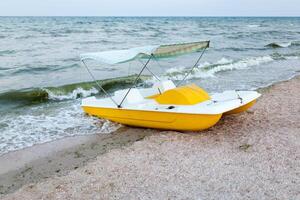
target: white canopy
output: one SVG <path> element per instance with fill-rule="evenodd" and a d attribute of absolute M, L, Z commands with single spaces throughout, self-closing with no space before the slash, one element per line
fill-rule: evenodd
<path fill-rule="evenodd" d="M 89 53 L 85 53 L 80 55 L 81 60 L 95 60 L 99 62 L 110 64 L 115 64 L 129 61 L 138 58 L 144 57 L 148 57 L 152 54 L 157 58 L 174 56 L 198 51 L 198 50 L 203 49 L 209 47 L 209 41 L 203 41 L 205 42 L 182 43 L 178 44 L 166 45 L 158 45 L 139 47 L 123 50 L 115 50 L 99 52 Z"/>
<path fill-rule="evenodd" d="M 81 60 L 87 60 L 89 59 L 98 61 L 104 63 L 111 64 L 115 64 L 124 62 L 135 59 L 135 58 L 140 56 L 143 55 L 149 56 L 160 46 L 156 45 L 158 46 L 147 46 L 134 48 L 123 50 L 115 50 L 99 52 L 81 54 L 80 56 Z"/>

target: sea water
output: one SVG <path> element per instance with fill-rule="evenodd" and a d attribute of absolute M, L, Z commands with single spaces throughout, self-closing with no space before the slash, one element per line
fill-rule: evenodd
<path fill-rule="evenodd" d="M 300 73 L 300 18 L 264 18 L 164 17 L 0 17 L 0 154 L 57 139 L 70 136 L 92 134 L 106 134 L 117 129 L 119 125 L 104 120 L 92 118 L 85 115 L 80 107 L 80 99 L 92 95 L 102 95 L 81 64 L 79 57 L 80 53 L 127 48 L 139 46 L 210 40 L 212 45 L 206 51 L 199 64 L 184 83 L 194 82 L 204 88 L 211 93 L 229 89 L 246 89 L 252 90 L 291 78 Z M 129 87 L 141 67 L 141 63 L 136 61 L 112 66 L 96 63 L 89 63 L 96 78 L 110 93 L 121 88 Z M 195 62 L 201 52 L 197 52 L 172 59 L 164 59 L 150 62 L 149 68 L 162 79 L 170 79 L 176 82 L 181 80 Z M 139 87 L 150 86 L 155 80 L 147 71 L 139 83 Z"/>

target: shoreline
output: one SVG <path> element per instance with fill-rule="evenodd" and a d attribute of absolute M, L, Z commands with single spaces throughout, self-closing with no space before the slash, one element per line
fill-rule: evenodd
<path fill-rule="evenodd" d="M 277 132 L 272 123 L 281 124 L 280 118 L 287 113 L 276 113 L 276 116 L 269 116 L 268 113 L 277 108 L 270 104 L 283 104 L 274 100 L 275 97 L 287 102 L 290 99 L 285 95 L 278 97 L 282 92 L 282 87 L 287 87 L 295 92 L 299 91 L 300 83 L 300 77 L 299 75 L 287 80 L 285 80 L 258 90 L 263 93 L 263 97 L 259 99 L 257 105 L 249 111 L 243 114 L 236 116 L 226 116 L 214 127 L 208 130 L 196 133 L 179 133 L 172 131 L 165 131 L 127 127 L 123 127 L 112 134 L 102 135 L 78 136 L 37 145 L 24 149 L 8 153 L 0 156 L 0 197 L 18 190 L 12 197 L 20 195 L 25 192 L 28 195 L 37 193 L 42 196 L 38 189 L 40 184 L 51 184 L 51 182 L 61 181 L 68 176 L 68 180 L 77 173 L 77 175 L 84 170 L 94 169 L 101 166 L 93 164 L 101 160 L 106 160 L 109 164 L 113 164 L 107 158 L 112 154 L 118 157 L 121 153 L 124 157 L 129 154 L 138 154 L 137 149 L 144 151 L 154 148 L 158 153 L 162 152 L 159 146 L 165 143 L 169 145 L 168 148 L 173 149 L 172 145 L 178 145 L 178 140 L 185 144 L 179 148 L 190 148 L 187 141 L 195 142 L 200 145 L 194 148 L 200 148 L 198 153 L 201 155 L 206 151 L 207 155 L 214 155 L 207 146 L 213 149 L 217 147 L 211 145 L 221 145 L 221 149 L 225 152 L 237 151 L 236 155 L 256 153 L 251 156 L 259 156 L 255 150 L 255 142 L 265 141 L 256 148 L 261 148 L 268 152 L 276 151 L 276 143 L 279 136 L 274 137 L 270 131 Z M 230 166 L 230 161 L 234 162 L 239 159 L 233 154 L 234 158 L 223 155 L 228 160 Z M 300 135 L 292 135 L 296 140 L 296 147 Z M 269 143 L 268 138 L 264 138 L 263 134 L 271 134 Z M 138 163 L 138 160 L 132 158 L 131 163 Z M 289 127 L 282 127 L 285 131 L 290 132 Z M 103 192 L 108 194 L 111 188 L 107 188 Z M 300 174 L 296 175 L 295 186 L 299 178 Z M 294 94 L 293 98 L 299 99 L 299 94 Z M 292 131 L 300 130 L 296 125 Z M 222 156 L 222 152 L 218 148 L 217 151 Z M 50 193 L 54 189 L 50 189 L 45 193 Z M 72 187 L 67 182 L 65 187 Z M 234 145 L 234 148 L 227 146 L 229 144 Z M 239 131 L 235 126 L 241 126 Z M 203 165 L 210 165 L 205 161 Z M 130 185 L 136 183 L 128 181 Z M 286 105 L 286 108 L 281 109 L 291 109 Z M 267 157 L 264 152 L 259 152 Z M 298 113 L 296 120 L 300 118 Z M 215 158 L 212 162 L 218 162 Z M 160 197 L 153 195 L 149 195 L 152 197 Z M 208 197 L 203 194 L 199 196 Z M 176 159 L 183 159 L 181 156 Z M 271 144 L 274 139 L 275 144 Z M 112 176 L 117 175 L 112 172 Z M 291 121 L 292 125 L 296 122 Z M 164 152 L 165 155 L 170 152 Z M 105 171 L 109 172 L 110 168 Z M 254 132 L 254 136 L 250 134 Z M 185 152 L 191 156 L 189 152 Z"/>

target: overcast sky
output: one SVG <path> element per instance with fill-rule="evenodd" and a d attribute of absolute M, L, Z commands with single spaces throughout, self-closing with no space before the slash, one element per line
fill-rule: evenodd
<path fill-rule="evenodd" d="M 3 16 L 85 16 L 300 16 L 300 0 L 0 0 L 0 15 Z"/>

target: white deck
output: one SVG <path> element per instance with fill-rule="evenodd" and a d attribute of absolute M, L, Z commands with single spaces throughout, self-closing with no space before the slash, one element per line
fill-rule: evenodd
<path fill-rule="evenodd" d="M 149 111 L 164 112 L 182 113 L 193 114 L 220 114 L 229 111 L 247 104 L 260 97 L 259 93 L 255 91 L 226 91 L 221 93 L 211 94 L 211 100 L 205 101 L 198 104 L 192 105 L 163 105 L 158 103 L 152 99 L 146 99 L 145 97 L 163 92 L 176 86 L 169 83 L 163 82 L 162 84 L 153 86 L 152 88 L 141 89 L 137 89 L 133 88 L 129 93 L 122 105 L 122 108 L 118 109 L 137 110 Z M 111 108 L 117 108 L 117 106 L 112 102 L 110 98 L 103 98 L 99 99 L 95 97 L 89 97 L 82 100 L 82 106 L 88 107 Z M 124 90 L 116 91 L 112 98 L 119 104 L 128 90 Z M 170 110 L 170 106 L 175 107 Z"/>

